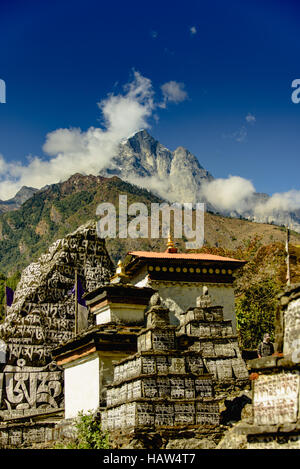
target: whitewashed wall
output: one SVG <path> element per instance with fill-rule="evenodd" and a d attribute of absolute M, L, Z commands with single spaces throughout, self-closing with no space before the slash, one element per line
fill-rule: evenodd
<path fill-rule="evenodd" d="M 114 364 L 131 354 L 134 352 L 121 352 L 113 351 L 98 351 L 63 365 L 64 369 L 64 385 L 65 407 L 65 418 L 75 418 L 81 410 L 86 413 L 90 410 L 94 411 L 98 409 L 100 401 L 105 395 L 105 387 L 113 381 Z"/>
<path fill-rule="evenodd" d="M 73 418 L 77 416 L 78 412 L 82 411 L 86 413 L 90 410 L 96 410 L 99 405 L 100 382 L 99 369 L 99 358 L 96 353 L 80 361 L 77 360 L 65 366 L 64 376 L 65 396 L 65 418 Z"/>
<path fill-rule="evenodd" d="M 140 275 L 137 277 L 132 279 L 132 283 L 139 286 L 143 283 L 143 286 L 148 286 L 158 291 L 165 304 L 171 311 L 170 318 L 171 324 L 179 324 L 180 318 L 180 314 L 185 311 L 190 307 L 196 306 L 196 298 L 202 294 L 203 286 L 207 286 L 212 299 L 212 305 L 217 306 L 221 305 L 224 309 L 224 319 L 228 320 L 232 320 L 233 331 L 236 332 L 236 326 L 235 303 L 234 290 L 231 284 L 214 283 L 186 282 L 160 281 L 149 280 L 147 276 L 142 279 Z"/>

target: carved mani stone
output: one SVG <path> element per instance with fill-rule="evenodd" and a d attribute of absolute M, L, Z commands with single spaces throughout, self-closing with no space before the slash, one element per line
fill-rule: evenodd
<path fill-rule="evenodd" d="M 113 271 L 113 265 L 110 259 L 105 246 L 105 240 L 97 237 L 95 222 L 89 222 L 72 233 L 52 244 L 46 253 L 23 270 L 20 281 L 16 289 L 12 306 L 8 308 L 6 320 L 0 326 L 0 338 L 5 342 L 6 352 L 4 357 L 4 345 L 0 350 L 0 364 L 5 363 L 6 367 L 3 371 L 3 385 L 0 406 L 0 412 L 9 410 L 20 411 L 41 408 L 53 408 L 62 405 L 63 391 L 63 380 L 62 373 L 55 375 L 43 375 L 41 368 L 52 362 L 51 350 L 72 338 L 74 334 L 75 318 L 75 299 L 71 291 L 74 285 L 75 273 L 76 268 L 85 292 L 100 285 L 109 279 Z M 30 367 L 30 371 L 23 372 L 18 371 L 20 360 L 23 364 L 23 369 Z"/>

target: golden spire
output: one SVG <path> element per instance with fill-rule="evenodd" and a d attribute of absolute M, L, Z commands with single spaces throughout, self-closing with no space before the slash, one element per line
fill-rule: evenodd
<path fill-rule="evenodd" d="M 175 247 L 174 242 L 171 235 L 170 231 L 169 230 L 168 239 L 166 252 L 175 253 L 177 252 L 177 248 Z"/>
<path fill-rule="evenodd" d="M 125 272 L 124 266 L 121 260 L 121 258 L 118 262 L 116 270 L 116 273 L 111 277 L 110 282 L 111 283 L 128 283 L 129 279 Z"/>
<path fill-rule="evenodd" d="M 121 259 L 119 259 L 116 270 L 116 274 L 123 275 L 125 275 L 124 267 L 122 262 Z"/>
<path fill-rule="evenodd" d="M 175 247 L 174 244 L 173 240 L 169 231 L 168 237 L 167 248 L 173 248 Z"/>

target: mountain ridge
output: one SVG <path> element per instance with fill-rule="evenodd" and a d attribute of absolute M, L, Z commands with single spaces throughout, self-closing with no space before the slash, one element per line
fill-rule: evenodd
<path fill-rule="evenodd" d="M 38 191 L 38 189 L 31 187 L 26 186 L 22 186 L 13 198 L 4 201 L 0 199 L 0 213 L 20 208 L 20 206 L 30 198 Z"/>
<path fill-rule="evenodd" d="M 166 201 L 146 190 L 123 181 L 117 177 L 107 178 L 101 176 L 74 174 L 66 182 L 53 184 L 43 191 L 38 191 L 17 210 L 0 214 L 0 272 L 11 274 L 21 269 L 39 257 L 48 247 L 51 243 L 71 232 L 90 219 L 96 220 L 96 208 L 100 203 L 109 202 L 117 208 L 119 204 L 119 195 L 127 195 L 128 205 L 137 202 L 142 202 L 150 209 L 151 203 L 161 203 Z M 259 235 L 264 245 L 275 242 L 280 242 L 284 247 L 285 237 L 285 230 L 274 225 L 259 224 L 238 218 L 230 218 L 206 212 L 204 216 L 204 223 L 205 247 L 220 248 L 234 250 Z M 148 238 L 137 239 L 125 238 L 107 239 L 107 249 L 114 262 L 123 257 L 131 250 L 145 250 L 164 251 L 166 247 L 166 239 L 162 238 L 152 239 L 150 233 Z M 300 234 L 292 233 L 290 242 L 300 246 Z M 176 240 L 177 246 L 180 251 L 185 251 L 185 238 Z"/>
<path fill-rule="evenodd" d="M 212 174 L 201 165 L 197 157 L 184 147 L 180 146 L 171 151 L 150 135 L 146 129 L 137 132 L 129 138 L 122 141 L 118 148 L 118 154 L 113 157 L 108 165 L 99 172 L 105 177 L 115 175 L 124 180 L 148 189 L 159 196 L 165 198 L 170 202 L 184 203 L 189 202 L 194 204 L 198 202 L 204 202 L 208 210 L 230 217 L 241 217 L 260 223 L 273 223 L 288 226 L 300 233 L 300 209 L 292 210 L 272 208 L 265 211 L 263 207 L 267 205 L 271 198 L 268 194 L 255 192 L 245 199 L 242 207 L 237 206 L 233 209 L 219 208 L 209 199 L 207 192 L 203 190 L 209 183 L 221 181 L 214 178 Z"/>
<path fill-rule="evenodd" d="M 300 232 L 300 210 L 293 211 L 272 209 L 270 213 L 256 210 L 257 207 L 268 203 L 271 197 L 267 194 L 255 192 L 244 201 L 245 208 L 237 207 L 233 209 L 220 208 L 216 207 L 203 190 L 205 184 L 217 181 L 211 173 L 202 166 L 197 157 L 184 147 L 180 146 L 171 151 L 150 135 L 144 128 L 137 132 L 129 138 L 122 141 L 118 148 L 118 154 L 113 157 L 105 168 L 101 170 L 100 174 L 107 177 L 115 175 L 124 180 L 148 189 L 159 196 L 165 198 L 170 202 L 185 203 L 193 203 L 202 202 L 206 204 L 208 210 L 230 217 L 243 217 L 261 223 L 274 223 L 278 225 L 285 225 Z"/>
<path fill-rule="evenodd" d="M 279 209 L 275 205 L 269 213 L 265 213 L 262 207 L 267 206 L 272 197 L 265 193 L 251 193 L 240 206 L 233 208 L 218 208 L 212 200 L 219 190 L 220 179 L 214 179 L 213 175 L 201 165 L 197 157 L 182 146 L 177 147 L 174 151 L 170 150 L 149 134 L 147 130 L 141 129 L 119 143 L 116 153 L 105 167 L 100 170 L 99 175 L 106 178 L 117 177 L 124 181 L 148 190 L 157 196 L 173 203 L 195 203 L 202 202 L 206 204 L 206 209 L 215 213 L 219 213 L 224 216 L 237 218 L 242 217 L 260 223 L 273 223 L 288 226 L 300 233 L 300 209 L 291 211 Z M 22 187 L 15 197 L 7 201 L 0 201 L 0 213 L 17 209 L 39 190 L 32 188 Z M 210 183 L 217 184 L 213 191 L 213 198 L 203 189 L 210 187 Z M 44 191 L 51 186 L 46 186 L 38 191 Z"/>

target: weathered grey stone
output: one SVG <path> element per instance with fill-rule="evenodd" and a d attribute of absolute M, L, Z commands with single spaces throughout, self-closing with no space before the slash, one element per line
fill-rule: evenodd
<path fill-rule="evenodd" d="M 239 431 L 239 424 L 240 426 L 239 422 L 226 432 L 224 436 L 218 444 L 216 448 L 217 449 L 247 449 L 247 436 Z"/>
<path fill-rule="evenodd" d="M 281 298 L 281 311 L 277 312 L 276 332 L 280 336 L 276 338 L 277 352 L 284 351 L 284 357 L 280 353 L 273 356 L 252 360 L 247 363 L 251 371 L 253 401 L 251 406 L 247 405 L 241 415 L 244 420 L 235 425 L 231 430 L 227 432 L 218 446 L 218 449 L 237 449 L 241 448 L 250 449 L 300 449 L 300 428 L 299 413 L 300 391 L 299 371 L 300 367 L 299 353 L 300 331 L 300 321 L 299 317 L 300 311 L 300 284 L 287 288 Z"/>
<path fill-rule="evenodd" d="M 150 307 L 155 306 L 159 306 L 161 303 L 161 299 L 159 293 L 155 293 L 150 299 L 149 304 Z"/>
<path fill-rule="evenodd" d="M 210 440 L 206 438 L 190 438 L 186 439 L 181 439 L 169 440 L 168 445 L 167 443 L 166 449 L 170 450 L 173 449 L 215 449 L 216 447 L 216 443 L 212 440 Z"/>
<path fill-rule="evenodd" d="M 210 324 L 207 333 L 211 335 L 211 340 L 203 340 L 197 336 L 190 336 L 191 340 L 179 340 L 175 335 L 175 326 L 168 325 L 164 322 L 169 316 L 167 310 L 159 306 L 152 306 L 148 312 L 147 328 L 138 335 L 138 353 L 115 364 L 114 381 L 107 391 L 107 410 L 102 412 L 102 428 L 110 432 L 123 431 L 127 428 L 142 431 L 154 428 L 168 440 L 178 440 L 165 433 L 175 429 L 193 428 L 198 431 L 197 437 L 192 436 L 188 438 L 184 435 L 178 441 L 182 448 L 214 448 L 223 430 L 220 431 L 220 405 L 221 397 L 216 398 L 214 394 L 214 382 L 226 382 L 228 388 L 239 381 L 245 385 L 248 378 L 248 373 L 240 353 L 236 339 L 222 339 L 221 328 L 230 328 L 230 321 L 223 321 L 222 308 L 209 306 L 206 296 L 196 314 L 200 313 L 200 320 L 189 314 L 194 309 L 189 309 L 182 323 L 188 325 L 192 323 L 194 328 Z M 190 341 L 198 340 L 200 344 L 198 352 L 189 350 Z M 137 447 L 143 439 L 132 439 L 131 447 Z M 207 438 L 207 430 L 210 429 L 212 438 Z M 250 400 L 243 396 L 240 400 L 246 399 L 244 404 Z M 202 358 L 206 355 L 214 358 Z M 163 312 L 163 323 L 160 319 Z M 173 447 L 170 441 L 167 446 Z M 178 335 L 181 339 L 186 336 Z"/>

